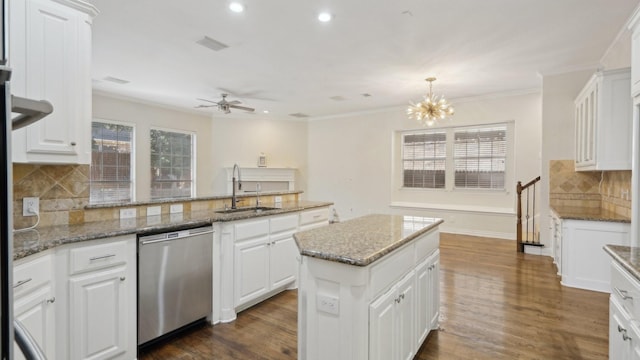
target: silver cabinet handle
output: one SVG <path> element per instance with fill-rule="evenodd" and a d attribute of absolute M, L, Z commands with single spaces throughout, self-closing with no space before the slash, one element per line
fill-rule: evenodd
<path fill-rule="evenodd" d="M 29 282 L 32 281 L 32 278 L 28 278 L 28 279 L 18 281 L 18 282 L 13 285 L 13 288 L 16 288 Z"/>
<path fill-rule="evenodd" d="M 633 297 L 629 296 L 627 290 L 623 290 L 616 287 L 613 287 L 614 290 L 622 299 L 623 300 L 633 299 Z"/>
<path fill-rule="evenodd" d="M 90 258 L 89 261 L 93 261 L 105 259 L 117 256 L 114 254 L 109 254 L 107 255 L 106 255 L 95 257 Z"/>
<path fill-rule="evenodd" d="M 70 144 L 71 146 L 75 146 L 78 144 L 75 142 L 71 142 Z"/>
<path fill-rule="evenodd" d="M 54 303 L 56 299 L 55 297 L 52 297 L 48 299 L 45 301 L 48 303 Z"/>
<path fill-rule="evenodd" d="M 396 303 L 400 303 L 401 299 L 399 297 L 394 300 Z"/>
<path fill-rule="evenodd" d="M 618 328 L 618 332 L 626 332 L 626 329 L 622 328 L 622 326 L 620 325 L 618 325 L 617 330 Z"/>
<path fill-rule="evenodd" d="M 628 336 L 626 332 L 625 331 L 622 335 L 623 341 L 631 340 L 632 338 Z"/>
<path fill-rule="evenodd" d="M 125 281 L 126 279 L 126 277 L 122 276 L 121 278 L 120 276 L 120 281 Z"/>

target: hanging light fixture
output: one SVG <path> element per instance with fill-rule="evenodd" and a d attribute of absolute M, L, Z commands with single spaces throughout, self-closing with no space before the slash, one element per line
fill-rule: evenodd
<path fill-rule="evenodd" d="M 429 95 L 424 97 L 424 101 L 421 101 L 416 104 L 411 103 L 407 110 L 407 114 L 410 118 L 418 121 L 424 126 L 434 126 L 439 120 L 443 120 L 454 114 L 454 108 L 445 100 L 444 96 L 434 96 L 432 90 L 432 83 L 437 79 L 434 77 L 430 77 L 424 80 L 429 81 Z"/>

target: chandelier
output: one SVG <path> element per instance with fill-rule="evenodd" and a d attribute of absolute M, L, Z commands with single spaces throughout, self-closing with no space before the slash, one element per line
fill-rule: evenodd
<path fill-rule="evenodd" d="M 418 121 L 424 126 L 433 126 L 437 121 L 446 119 L 448 117 L 454 115 L 454 108 L 445 100 L 444 96 L 434 96 L 432 90 L 432 83 L 437 79 L 434 77 L 430 77 L 425 80 L 429 82 L 429 95 L 424 97 L 424 101 L 421 101 L 416 104 L 411 103 L 407 110 L 407 114 L 410 118 Z"/>

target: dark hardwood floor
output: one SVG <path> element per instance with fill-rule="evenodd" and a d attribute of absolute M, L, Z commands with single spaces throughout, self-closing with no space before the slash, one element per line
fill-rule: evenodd
<path fill-rule="evenodd" d="M 608 355 L 608 294 L 569 288 L 561 286 L 550 258 L 516 253 L 514 241 L 445 234 L 441 234 L 441 304 L 440 329 L 431 333 L 415 359 L 606 359 Z M 204 325 L 180 337 L 152 348 L 140 354 L 140 360 L 171 359 L 297 359 L 297 295 L 296 291 L 287 291 L 271 299 L 240 313 L 236 322 L 211 326 Z"/>

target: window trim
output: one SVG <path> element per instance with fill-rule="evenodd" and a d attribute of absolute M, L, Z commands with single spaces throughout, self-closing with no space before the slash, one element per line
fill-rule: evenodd
<path fill-rule="evenodd" d="M 197 150 L 197 135 L 195 131 L 186 130 L 154 126 L 150 126 L 148 131 L 149 139 L 148 143 L 149 153 L 149 172 L 152 168 L 151 157 L 151 131 L 155 130 L 159 131 L 190 135 L 192 139 L 191 158 L 191 172 L 192 177 L 191 184 L 192 184 L 189 197 L 180 198 L 176 197 L 170 197 L 154 198 L 151 191 L 153 182 L 153 177 L 149 176 L 149 199 L 152 200 L 175 199 L 183 199 L 195 197 L 197 184 L 196 180 L 197 171 L 196 167 L 197 161 L 196 162 Z"/>
<path fill-rule="evenodd" d="M 401 192 L 452 192 L 461 193 L 510 194 L 509 181 L 513 180 L 512 176 L 515 171 L 515 137 L 516 131 L 515 124 L 515 120 L 506 120 L 502 121 L 485 123 L 458 125 L 460 126 L 444 126 L 440 127 L 400 130 L 395 131 L 399 144 L 395 146 L 396 156 L 398 164 L 393 166 L 393 179 L 394 187 Z M 498 126 L 506 126 L 506 136 L 507 142 L 506 146 L 505 167 L 505 184 L 504 189 L 474 188 L 465 188 L 455 187 L 454 138 L 454 131 L 459 130 L 495 127 Z M 447 156 L 445 164 L 445 188 L 429 188 L 405 187 L 403 180 L 403 155 L 404 135 L 424 133 L 430 131 L 442 131 L 446 132 L 447 147 L 446 148 Z"/>
<path fill-rule="evenodd" d="M 136 165 L 137 147 L 136 134 L 137 132 L 136 123 L 132 122 L 102 118 L 94 117 L 91 121 L 91 129 L 94 122 L 110 124 L 131 127 L 132 129 L 131 140 L 132 138 L 131 151 L 130 165 L 131 167 L 130 171 L 131 193 L 131 202 L 135 202 L 137 198 L 136 186 L 137 182 Z M 91 175 L 89 175 L 89 187 L 91 192 Z M 109 203 L 90 203 L 91 205 L 96 204 L 111 204 Z M 93 139 L 91 132 L 89 133 L 90 139 Z M 90 155 L 91 160 L 89 166 L 93 162 L 91 154 Z M 90 152 L 93 153 L 92 148 L 90 148 Z"/>

